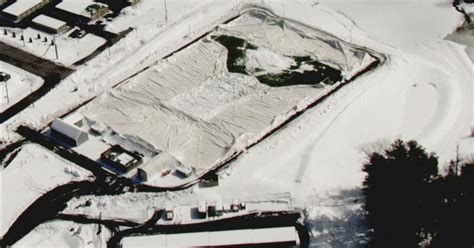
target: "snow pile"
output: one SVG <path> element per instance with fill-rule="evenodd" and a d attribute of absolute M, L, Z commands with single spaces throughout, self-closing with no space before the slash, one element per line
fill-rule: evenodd
<path fill-rule="evenodd" d="M 278 17 L 264 11 L 251 11 L 241 16 L 234 21 L 220 27 L 217 34 L 223 34 L 241 38 L 258 47 L 262 47 L 276 51 L 287 56 L 310 56 L 320 62 L 341 70 L 346 75 L 346 79 L 350 79 L 361 70 L 367 67 L 371 62 L 375 60 L 370 54 L 325 32 L 303 24 Z M 267 53 L 259 53 L 266 56 Z"/>
<path fill-rule="evenodd" d="M 263 48 L 259 48 L 254 50 L 250 49 L 246 51 L 245 64 L 246 69 L 254 75 L 258 75 L 258 71 L 263 71 L 272 74 L 278 74 L 291 67 L 291 66 L 296 64 L 294 60 L 288 57 L 286 57 L 269 49 Z"/>
<path fill-rule="evenodd" d="M 234 73 L 229 73 L 226 66 L 227 50 L 223 46 L 211 39 L 205 38 L 167 60 L 161 62 L 100 97 L 83 108 L 83 114 L 89 119 L 105 124 L 122 135 L 133 136 L 153 145 L 155 149 L 169 152 L 182 164 L 202 170 L 208 169 L 251 144 L 286 120 L 297 111 L 304 108 L 338 85 L 326 86 L 299 85 L 292 87 L 272 87 L 259 83 L 255 77 Z M 309 54 L 326 61 L 336 57 L 331 63 L 352 60 L 359 67 L 363 62 L 366 67 L 371 60 L 364 60 L 366 53 L 350 48 L 337 38 L 326 35 L 322 38 L 317 38 L 318 33 L 305 27 L 300 27 L 315 37 L 302 37 L 297 31 L 298 24 L 291 24 L 293 32 L 284 29 L 280 26 L 270 24 L 277 17 L 268 17 L 272 21 L 261 23 L 268 13 L 253 11 L 242 16 L 229 26 L 236 30 L 242 29 L 239 34 L 264 47 L 269 47 L 283 55 L 305 55 Z M 296 48 L 286 49 L 283 42 L 307 41 L 302 49 Z M 260 62 L 267 61 L 267 68 L 269 52 L 257 51 L 257 55 L 265 55 Z M 345 63 L 338 67 L 349 68 L 347 74 L 353 73 L 354 65 Z M 321 40 L 330 38 L 337 46 L 336 50 Z M 224 29 L 210 35 L 227 34 L 231 32 Z M 268 37 L 257 35 L 261 32 L 269 33 Z M 318 51 L 327 51 L 319 56 Z M 256 24 L 249 28 L 248 23 Z M 289 64 L 289 60 L 282 63 Z"/>
<path fill-rule="evenodd" d="M 29 144 L 24 146 L 15 158 L 5 169 L 0 170 L 0 176 L 2 179 L 2 196 L 1 235 L 3 236 L 20 214 L 31 204 L 43 194 L 60 185 L 66 184 L 72 181 L 78 181 L 87 180 L 91 175 L 90 173 L 57 157 L 48 151 L 36 145 Z"/>

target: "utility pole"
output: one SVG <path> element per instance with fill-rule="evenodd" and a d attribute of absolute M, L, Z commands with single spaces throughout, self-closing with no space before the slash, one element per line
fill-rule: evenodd
<path fill-rule="evenodd" d="M 23 47 L 26 47 L 24 33 L 22 29 L 22 34 L 21 34 L 23 45 Z"/>
<path fill-rule="evenodd" d="M 168 23 L 168 19 L 167 6 L 167 2 L 168 1 L 164 0 L 165 15 L 165 22 Z"/>
<path fill-rule="evenodd" d="M 282 15 L 284 19 L 285 17 L 285 5 L 286 4 L 282 3 Z"/>
<path fill-rule="evenodd" d="M 59 59 L 58 54 L 58 50 L 56 40 L 56 36 L 54 36 L 53 39 L 53 41 L 55 49 L 56 60 L 58 60 Z"/>
<path fill-rule="evenodd" d="M 9 99 L 8 86 L 8 79 L 4 81 L 4 83 L 6 91 L 7 105 L 9 103 Z"/>

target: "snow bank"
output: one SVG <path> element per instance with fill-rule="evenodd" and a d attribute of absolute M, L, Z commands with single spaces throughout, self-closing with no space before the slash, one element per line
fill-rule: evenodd
<path fill-rule="evenodd" d="M 258 47 L 260 48 L 254 49 L 256 50 L 250 49 L 246 51 L 245 61 L 244 61 L 246 69 L 254 75 L 256 75 L 259 70 L 263 70 L 265 72 L 272 74 L 277 74 L 281 73 L 285 70 L 289 69 L 292 65 L 296 64 L 294 60 L 288 57 L 283 56 L 269 49 Z"/>
<path fill-rule="evenodd" d="M 91 174 L 81 168 L 67 162 L 48 151 L 36 145 L 29 144 L 24 146 L 15 158 L 6 169 L 0 170 L 0 177 L 2 177 L 2 196 L 1 233 L 2 237 L 21 213 L 31 204 L 43 194 L 60 185 L 66 184 L 72 181 L 79 181 L 89 179 Z"/>

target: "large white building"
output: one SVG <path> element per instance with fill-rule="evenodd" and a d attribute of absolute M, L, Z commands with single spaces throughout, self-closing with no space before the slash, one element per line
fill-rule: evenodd
<path fill-rule="evenodd" d="M 122 248 L 173 247 L 263 247 L 295 247 L 299 244 L 299 239 L 296 231 L 294 227 L 277 227 L 276 228 L 246 229 L 221 231 L 182 233 L 141 236 L 125 237 L 121 244 Z"/>
<path fill-rule="evenodd" d="M 49 2 L 49 0 L 18 0 L 3 10 L 3 14 L 10 18 L 11 19 L 15 22 L 19 22 L 44 6 L 45 3 Z"/>
<path fill-rule="evenodd" d="M 63 142 L 69 144 L 67 145 L 79 146 L 84 143 L 89 139 L 88 133 L 81 129 L 77 126 L 72 123 L 67 122 L 61 119 L 57 118 L 58 119 L 55 119 L 51 125 L 51 133 L 61 139 Z"/>

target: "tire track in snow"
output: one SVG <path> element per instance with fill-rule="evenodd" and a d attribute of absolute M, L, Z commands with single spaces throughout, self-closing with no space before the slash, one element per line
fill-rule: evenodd
<path fill-rule="evenodd" d="M 378 82 L 374 81 L 363 89 L 363 90 L 346 103 L 344 106 L 336 115 L 326 126 L 320 133 L 308 148 L 304 151 L 303 156 L 300 163 L 295 180 L 296 183 L 301 183 L 302 179 L 309 164 L 308 162 L 314 149 L 319 142 L 321 138 L 325 135 L 332 125 L 332 124 L 336 122 L 339 118 L 352 104 L 354 102 L 362 96 L 371 88 Z M 390 64 L 390 57 L 387 56 L 385 62 L 382 61 L 382 63 L 386 63 L 386 65 Z M 343 85 L 342 87 L 346 85 L 352 83 L 350 82 Z"/>

